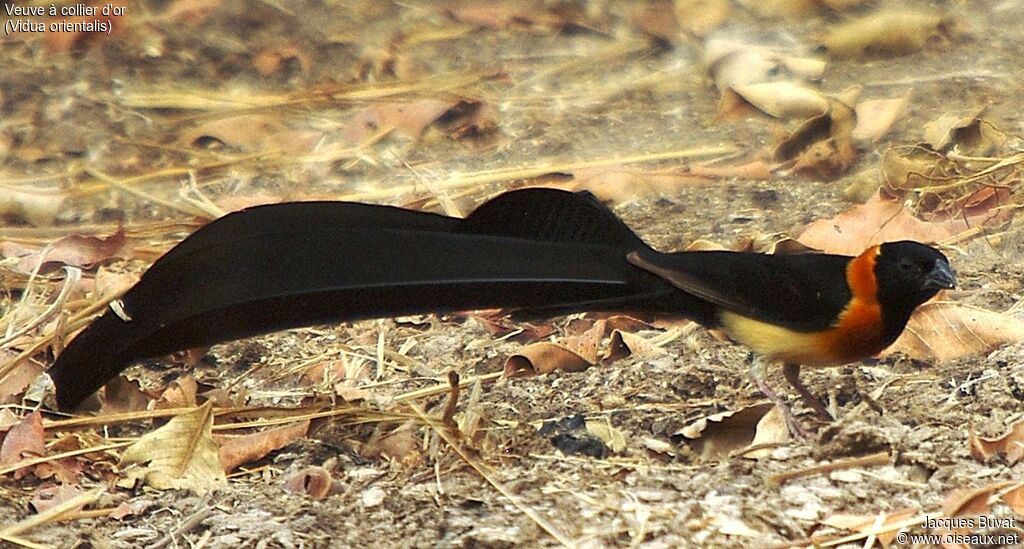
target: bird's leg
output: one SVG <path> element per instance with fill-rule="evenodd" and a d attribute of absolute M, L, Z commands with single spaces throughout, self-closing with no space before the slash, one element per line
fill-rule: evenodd
<path fill-rule="evenodd" d="M 819 416 L 827 421 L 833 421 L 834 419 L 825 404 L 810 391 L 800 380 L 800 364 L 785 363 L 783 367 L 783 373 L 785 378 L 798 393 L 804 402 L 818 414 Z"/>
<path fill-rule="evenodd" d="M 755 357 L 750 370 L 750 375 L 753 383 L 781 412 L 791 434 L 797 439 L 801 441 L 805 441 L 809 439 L 809 435 L 793 414 L 791 409 L 784 399 L 769 386 L 766 380 L 767 368 L 767 361 L 760 357 Z"/>

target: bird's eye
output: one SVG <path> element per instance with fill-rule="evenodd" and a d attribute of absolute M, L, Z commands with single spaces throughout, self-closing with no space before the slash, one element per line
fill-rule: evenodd
<path fill-rule="evenodd" d="M 911 263 L 907 262 L 902 262 L 900 263 L 899 264 L 900 270 L 904 272 L 909 272 L 913 269 L 913 265 Z"/>

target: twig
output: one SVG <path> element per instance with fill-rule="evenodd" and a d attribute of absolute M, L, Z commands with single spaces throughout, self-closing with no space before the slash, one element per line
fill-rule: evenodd
<path fill-rule="evenodd" d="M 774 488 L 794 479 L 809 476 L 833 472 L 839 470 L 888 464 L 890 460 L 890 455 L 885 451 L 861 457 L 847 459 L 779 474 L 768 477 L 767 482 L 768 486 Z"/>

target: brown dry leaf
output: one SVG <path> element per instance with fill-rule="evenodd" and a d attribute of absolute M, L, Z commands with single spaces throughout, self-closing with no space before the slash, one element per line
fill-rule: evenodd
<path fill-rule="evenodd" d="M 988 218 L 954 218 L 944 221 L 927 222 L 917 218 L 898 201 L 888 199 L 876 194 L 864 204 L 854 206 L 829 219 L 818 220 L 810 224 L 797 239 L 802 244 L 829 253 L 857 255 L 869 246 L 885 242 L 909 239 L 921 242 L 939 242 L 974 226 L 981 226 Z"/>
<path fill-rule="evenodd" d="M 990 484 L 974 489 L 954 489 L 945 498 L 943 504 L 943 513 L 947 517 L 990 515 L 990 508 L 989 500 L 994 493 L 1015 483 L 1004 481 Z"/>
<path fill-rule="evenodd" d="M 36 411 L 22 418 L 20 422 L 9 429 L 6 433 L 0 446 L 0 466 L 9 465 L 30 458 L 43 456 L 46 452 L 45 435 L 40 412 Z M 21 469 L 15 472 L 15 478 L 20 478 L 29 473 L 31 469 Z"/>
<path fill-rule="evenodd" d="M 856 157 L 856 151 L 853 145 L 852 133 L 856 124 L 856 116 L 854 110 L 842 101 L 830 98 L 828 111 L 805 122 L 775 149 L 773 155 L 775 160 L 797 172 L 804 172 L 816 177 L 829 178 L 837 177 L 851 165 Z"/>
<path fill-rule="evenodd" d="M 1007 492 L 1003 496 L 1004 502 L 1019 516 L 1024 516 L 1024 483 L 1021 486 Z"/>
<path fill-rule="evenodd" d="M 140 468 L 129 472 L 129 479 L 141 479 L 148 485 L 159 490 L 172 489 L 187 489 L 201 494 L 226 483 L 226 475 L 220 463 L 217 445 L 212 437 L 213 415 L 212 404 L 208 402 L 192 411 L 174 417 L 165 425 L 143 436 L 125 450 L 121 457 L 121 464 L 139 464 Z"/>
<path fill-rule="evenodd" d="M 155 409 L 196 407 L 197 403 L 198 384 L 192 376 L 187 374 L 175 378 L 154 403 Z"/>
<path fill-rule="evenodd" d="M 520 352 L 509 357 L 506 361 L 504 368 L 504 377 L 517 377 L 547 374 L 557 370 L 563 370 L 569 372 L 577 372 L 585 370 L 594 364 L 577 354 L 557 344 L 548 342 L 537 342 L 524 347 Z"/>
<path fill-rule="evenodd" d="M 683 437 L 686 443 L 704 458 L 713 459 L 726 456 L 732 452 L 750 445 L 755 437 L 759 423 L 774 407 L 770 402 L 746 407 L 740 410 L 717 413 L 695 421 L 673 435 Z"/>
<path fill-rule="evenodd" d="M 129 258 L 131 253 L 131 247 L 122 228 L 115 233 L 105 238 L 73 234 L 62 237 L 50 246 L 42 249 L 25 246 L 8 241 L 0 243 L 0 255 L 6 258 L 17 257 L 16 269 L 27 274 L 33 272 L 42 260 L 42 265 L 38 270 L 45 273 L 53 271 L 65 265 L 88 269 L 116 258 Z"/>
<path fill-rule="evenodd" d="M 824 40 L 824 44 L 831 55 L 840 58 L 850 58 L 907 55 L 923 48 L 927 45 L 950 37 L 953 22 L 938 13 L 904 8 L 880 10 L 835 26 Z"/>
<path fill-rule="evenodd" d="M 750 112 L 748 107 L 752 107 L 757 111 L 779 119 L 801 119 L 821 115 L 829 110 L 829 98 L 818 91 L 799 83 L 790 81 L 779 81 L 777 82 L 762 82 L 732 86 L 723 90 L 718 109 L 719 115 L 726 118 L 739 118 Z"/>
<path fill-rule="evenodd" d="M 966 156 L 986 157 L 994 154 L 1001 149 L 1006 142 L 1007 135 L 982 118 L 983 108 L 979 108 L 969 112 L 951 113 L 946 113 L 925 125 L 924 130 L 924 140 L 936 151 L 953 151 Z"/>
<path fill-rule="evenodd" d="M 183 147 L 210 148 L 214 146 L 230 147 L 245 152 L 278 151 L 293 154 L 303 154 L 311 152 L 323 137 L 323 133 L 316 130 L 293 129 L 283 122 L 279 117 L 268 114 L 246 113 L 208 120 L 197 126 L 183 131 L 178 141 Z"/>
<path fill-rule="evenodd" d="M 34 490 L 33 496 L 29 504 L 37 514 L 42 513 L 51 508 L 74 498 L 83 493 L 81 489 L 75 486 L 63 484 L 57 485 L 41 487 Z"/>
<path fill-rule="evenodd" d="M 528 29 L 540 27 L 556 28 L 573 25 L 556 14 L 530 2 L 483 0 L 464 0 L 458 2 L 454 2 L 444 10 L 447 15 L 456 21 L 480 27 L 498 30 L 503 29 Z"/>
<path fill-rule="evenodd" d="M 790 431 L 782 411 L 777 406 L 773 406 L 757 423 L 754 437 L 749 446 L 756 449 L 742 452 L 742 456 L 749 459 L 761 459 L 769 457 L 771 453 L 771 448 L 756 448 L 763 445 L 775 445 L 785 443 L 790 440 Z"/>
<path fill-rule="evenodd" d="M 883 357 L 899 351 L 917 359 L 934 362 L 946 361 L 966 356 L 986 354 L 1003 345 L 1024 341 L 1024 322 L 1011 316 L 962 304 L 947 302 L 932 302 L 920 306 L 911 317 L 899 339 L 883 353 Z"/>
<path fill-rule="evenodd" d="M 722 91 L 735 86 L 773 81 L 789 81 L 814 80 L 821 77 L 826 67 L 826 62 L 816 58 L 794 56 L 776 52 L 763 46 L 722 39 L 712 39 L 707 41 L 704 48 L 703 61 L 717 88 Z"/>
<path fill-rule="evenodd" d="M 56 217 L 62 210 L 66 196 L 59 188 L 33 188 L 23 185 L 15 187 L 0 184 L 0 216 L 8 216 L 23 219 L 33 226 L 47 226 L 52 225 Z"/>
<path fill-rule="evenodd" d="M 626 438 L 622 431 L 614 427 L 605 419 L 587 420 L 585 423 L 587 432 L 600 440 L 614 453 L 620 453 L 626 450 L 627 444 Z"/>
<path fill-rule="evenodd" d="M 860 533 L 868 533 L 876 530 L 877 526 L 885 526 L 902 522 L 915 516 L 918 511 L 914 507 L 886 513 L 880 513 L 883 517 L 879 525 L 878 521 L 879 517 L 875 515 L 836 514 L 821 520 L 822 524 L 838 529 L 851 530 Z M 885 549 L 891 545 L 899 530 L 877 534 L 876 538 Z"/>
<path fill-rule="evenodd" d="M 729 18 L 731 11 L 731 0 L 675 0 L 674 5 L 675 16 L 682 28 L 686 31 L 698 37 L 705 36 L 720 26 Z"/>
<path fill-rule="evenodd" d="M 231 472 L 242 464 L 261 459 L 271 452 L 279 449 L 307 435 L 310 425 L 309 419 L 278 428 L 239 436 L 216 436 L 215 440 L 219 446 L 219 456 L 220 464 L 225 472 Z"/>
<path fill-rule="evenodd" d="M 419 461 L 422 456 L 420 445 L 421 438 L 415 425 L 411 423 L 407 423 L 380 437 L 367 443 L 359 453 L 365 457 L 383 457 L 411 465 Z"/>
<path fill-rule="evenodd" d="M 286 491 L 304 494 L 315 500 L 320 500 L 325 498 L 331 493 L 332 483 L 332 478 L 330 472 L 321 467 L 311 466 L 291 474 L 284 481 L 283 486 Z"/>
<path fill-rule="evenodd" d="M 129 380 L 121 374 L 105 384 L 102 392 L 100 414 L 113 414 L 125 412 L 146 410 L 152 399 L 142 391 L 139 382 L 135 380 Z"/>
<path fill-rule="evenodd" d="M 880 139 L 887 134 L 897 119 L 902 115 L 911 96 L 909 92 L 900 98 L 866 100 L 859 103 L 855 106 L 856 116 L 856 127 L 852 133 L 853 140 L 860 142 L 872 142 Z"/>
<path fill-rule="evenodd" d="M 972 425 L 969 429 L 968 443 L 971 456 L 979 462 L 984 462 L 994 455 L 1001 454 L 1005 455 L 1007 463 L 1011 466 L 1019 462 L 1024 455 L 1024 418 L 1012 424 L 1004 435 L 994 438 L 985 438 L 977 436 Z"/>
<path fill-rule="evenodd" d="M 45 369 L 40 363 L 27 359 L 0 379 L 0 404 L 9 404 L 19 402 L 26 391 Z M 6 350 L 0 350 L 0 357 L 2 357 L 5 364 L 8 359 L 13 359 L 15 354 Z"/>
<path fill-rule="evenodd" d="M 427 127 L 436 121 L 455 106 L 454 102 L 431 99 L 422 99 L 413 102 L 393 103 L 385 103 L 371 106 L 358 113 L 347 122 L 341 131 L 341 136 L 346 140 L 353 143 L 361 142 L 372 135 L 391 130 L 397 131 L 414 140 L 419 138 Z"/>
<path fill-rule="evenodd" d="M 664 354 L 665 350 L 656 346 L 646 339 L 631 332 L 616 329 L 611 332 L 609 346 L 604 355 L 602 360 L 605 362 L 615 361 L 630 356 L 636 356 L 642 358 L 646 358 Z"/>

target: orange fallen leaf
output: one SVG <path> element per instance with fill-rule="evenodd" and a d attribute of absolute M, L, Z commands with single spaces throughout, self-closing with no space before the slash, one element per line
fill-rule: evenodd
<path fill-rule="evenodd" d="M 324 499 L 330 494 L 332 486 L 332 478 L 330 472 L 321 467 L 314 466 L 305 468 L 300 471 L 293 473 L 286 478 L 283 485 L 285 490 L 294 493 L 300 493 L 308 495 L 312 499 L 317 500 Z"/>
<path fill-rule="evenodd" d="M 199 125 L 183 131 L 178 141 L 183 147 L 206 148 L 214 145 L 231 147 L 246 152 L 279 151 L 294 154 L 302 154 L 311 152 L 324 135 L 318 130 L 292 128 L 278 117 L 260 113 L 247 113 L 228 116 L 206 121 Z"/>
<path fill-rule="evenodd" d="M 282 427 L 239 436 L 215 436 L 214 440 L 219 444 L 219 461 L 224 471 L 229 472 L 246 463 L 261 459 L 270 453 L 306 436 L 309 430 L 310 420 L 304 420 Z"/>
<path fill-rule="evenodd" d="M 532 376 L 546 374 L 559 370 L 571 372 L 583 371 L 594 364 L 590 361 L 574 352 L 557 344 L 548 342 L 538 342 L 527 346 L 507 359 L 504 368 L 504 377 Z"/>
<path fill-rule="evenodd" d="M 943 503 L 943 514 L 948 517 L 969 516 L 988 515 L 991 509 L 989 500 L 994 493 L 1013 484 L 1013 482 L 1005 481 L 990 484 L 974 489 L 955 489 L 948 493 Z"/>
<path fill-rule="evenodd" d="M 994 438 L 985 438 L 977 436 L 972 425 L 969 429 L 968 441 L 970 452 L 973 458 L 980 462 L 984 462 L 991 457 L 998 454 L 1002 454 L 1006 456 L 1007 463 L 1012 466 L 1021 460 L 1024 455 L 1024 420 L 1019 420 L 1010 426 L 1007 432 L 1001 436 Z"/>
<path fill-rule="evenodd" d="M 797 239 L 801 244 L 830 253 L 857 255 L 871 245 L 906 239 L 929 243 L 942 241 L 970 228 L 983 224 L 988 217 L 978 216 L 971 218 L 952 218 L 945 221 L 924 221 L 916 217 L 898 201 L 888 199 L 876 194 L 864 204 L 854 206 L 829 219 L 818 220 L 810 224 Z"/>
<path fill-rule="evenodd" d="M 693 422 L 677 432 L 675 436 L 682 436 L 685 442 L 699 454 L 705 458 L 714 459 L 725 456 L 731 452 L 750 445 L 756 436 L 759 422 L 774 408 L 773 404 L 763 403 L 732 411 L 723 412 L 710 415 Z"/>
<path fill-rule="evenodd" d="M 0 404 L 11 404 L 19 401 L 25 392 L 44 370 L 43 366 L 37 362 L 29 360 L 25 360 L 18 366 L 0 378 Z M 6 350 L 0 350 L 0 357 L 4 357 L 4 363 L 9 359 L 13 359 L 16 355 Z"/>
<path fill-rule="evenodd" d="M 0 446 L 0 466 L 13 464 L 28 458 L 43 456 L 46 452 L 45 435 L 40 412 L 36 411 L 22 418 L 20 422 L 9 429 L 6 433 Z M 15 472 L 15 478 L 20 478 L 29 473 L 31 469 L 20 469 Z"/>
<path fill-rule="evenodd" d="M 903 332 L 896 342 L 882 353 L 883 357 L 898 351 L 914 358 L 933 362 L 950 360 L 966 356 L 986 354 L 1003 345 L 1024 341 L 1024 322 L 1011 316 L 962 304 L 941 301 L 923 304 L 915 311 Z"/>
<path fill-rule="evenodd" d="M 24 273 L 30 273 L 41 264 L 40 272 L 50 272 L 66 265 L 88 269 L 116 258 L 128 258 L 131 254 L 131 247 L 122 228 L 115 233 L 103 238 L 73 234 L 62 237 L 46 248 L 30 247 L 8 241 L 0 243 L 0 255 L 7 258 L 15 257 L 19 258 L 15 268 Z"/>
<path fill-rule="evenodd" d="M 121 374 L 105 384 L 102 392 L 100 414 L 112 414 L 133 411 L 145 410 L 152 399 L 142 391 L 139 382 L 135 380 L 129 380 Z"/>
<path fill-rule="evenodd" d="M 935 12 L 901 8 L 879 10 L 838 25 L 825 38 L 824 43 L 830 55 L 840 58 L 848 58 L 907 55 L 923 48 L 927 45 L 949 38 L 954 29 L 955 21 Z"/>

